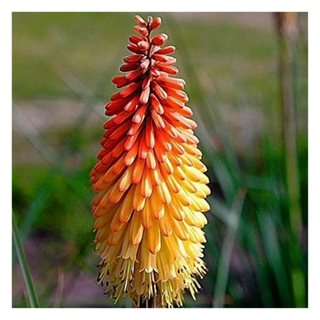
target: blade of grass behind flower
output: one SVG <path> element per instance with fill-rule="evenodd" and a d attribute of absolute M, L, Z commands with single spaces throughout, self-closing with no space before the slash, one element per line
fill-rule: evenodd
<path fill-rule="evenodd" d="M 219 258 L 221 249 L 217 237 L 219 232 L 218 226 L 219 222 L 217 221 L 216 216 L 212 211 L 214 210 L 211 205 L 210 214 L 206 214 L 208 222 L 204 229 L 206 235 L 207 243 L 204 250 L 205 250 L 206 263 L 209 270 L 205 279 L 202 283 L 203 285 L 208 287 L 207 291 L 210 292 L 212 291 L 212 283 L 215 283 L 216 279 L 215 278 L 215 272 L 209 272 L 216 269 L 216 265 Z"/>
<path fill-rule="evenodd" d="M 23 218 L 20 229 L 22 243 L 27 238 L 29 233 L 32 228 L 33 224 L 35 223 L 46 206 L 49 199 L 51 195 L 52 189 L 52 185 L 50 182 L 48 185 L 48 181 L 51 181 L 52 175 L 50 172 L 46 178 L 45 176 L 44 182 L 40 186 L 36 192 L 35 191 L 36 196 L 30 205 L 27 211 L 23 214 Z"/>
<path fill-rule="evenodd" d="M 258 216 L 258 220 L 268 261 L 273 271 L 275 277 L 282 306 L 287 307 L 292 307 L 293 303 L 291 293 L 287 271 L 283 260 L 283 256 L 281 250 L 281 246 L 278 239 L 277 228 L 274 222 L 274 220 L 269 213 L 263 213 L 259 212 Z"/>
<path fill-rule="evenodd" d="M 46 144 L 44 140 L 36 129 L 32 124 L 25 116 L 21 109 L 18 105 L 14 103 L 13 106 L 13 121 L 16 125 L 19 130 L 23 133 L 32 144 L 39 153 L 44 159 L 48 163 L 53 166 L 59 161 L 59 158 L 55 151 L 49 146 Z"/>
<path fill-rule="evenodd" d="M 12 228 L 13 238 L 18 258 L 22 273 L 26 288 L 27 292 L 27 296 L 31 307 L 34 308 L 38 308 L 39 306 L 38 300 L 30 273 L 28 265 L 22 244 L 21 239 L 18 228 L 14 211 L 12 211 Z"/>
<path fill-rule="evenodd" d="M 227 226 L 232 224 L 233 222 L 233 213 L 226 207 L 224 203 L 223 203 L 214 196 L 212 195 L 211 195 L 205 200 L 207 200 L 210 206 L 210 212 L 216 217 L 223 223 Z"/>
<path fill-rule="evenodd" d="M 272 286 L 268 273 L 268 267 L 261 253 L 261 249 L 259 245 L 261 243 L 259 240 L 260 237 L 255 224 L 249 219 L 242 215 L 243 222 L 241 225 L 241 236 L 245 237 L 246 245 L 250 253 L 253 258 L 252 264 L 256 274 L 257 282 L 259 288 L 258 291 L 260 295 L 261 300 L 264 307 L 272 307 L 276 306 L 272 291 Z"/>
<path fill-rule="evenodd" d="M 215 288 L 214 295 L 213 307 L 223 307 L 224 303 L 224 299 L 227 288 L 230 267 L 233 248 L 234 243 L 239 225 L 240 217 L 242 210 L 245 198 L 246 192 L 244 189 L 239 189 L 237 196 L 230 211 L 229 216 L 231 217 L 227 226 L 227 233 L 224 240 L 217 272 L 217 280 Z"/>
<path fill-rule="evenodd" d="M 42 212 L 46 206 L 51 194 L 52 190 L 52 185 L 50 182 L 48 185 L 47 181 L 51 181 L 52 180 L 48 177 L 52 177 L 50 172 L 46 178 L 45 176 L 44 182 L 40 186 L 36 192 L 35 191 L 36 196 L 29 206 L 26 212 L 23 214 L 21 223 L 20 232 L 20 236 L 22 243 L 26 240 L 34 224 L 39 218 Z M 13 264 L 17 258 L 16 252 L 13 252 L 12 260 Z"/>

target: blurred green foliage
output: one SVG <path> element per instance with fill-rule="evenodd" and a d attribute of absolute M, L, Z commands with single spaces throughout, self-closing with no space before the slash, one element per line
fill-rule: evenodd
<path fill-rule="evenodd" d="M 178 60 L 179 76 L 187 80 L 186 88 L 198 127 L 196 133 L 200 139 L 205 162 L 211 182 L 212 195 L 208 199 L 212 209 L 207 215 L 209 222 L 205 228 L 207 239 L 205 258 L 209 271 L 201 284 L 203 288 L 195 302 L 187 295 L 185 307 L 229 306 L 234 307 L 307 307 L 307 297 L 308 148 L 307 143 L 307 14 L 299 14 L 298 19 L 300 33 L 295 50 L 295 92 L 299 174 L 303 228 L 301 234 L 293 234 L 289 225 L 289 199 L 285 184 L 284 151 L 281 135 L 282 128 L 278 66 L 279 46 L 272 13 L 245 14 L 217 13 L 158 13 L 164 20 L 160 31 L 169 34 L 169 42 L 178 48 L 174 55 Z M 19 228 L 41 306 L 101 306 L 112 307 L 114 303 L 102 295 L 103 290 L 95 284 L 97 258 L 93 252 L 93 218 L 91 214 L 91 202 L 94 195 L 88 182 L 103 131 L 103 105 L 116 90 L 110 79 L 119 73 L 122 57 L 129 54 L 126 49 L 127 39 L 133 33 L 134 13 L 13 13 L 13 170 L 12 174 L 13 208 L 17 214 Z M 14 250 L 13 261 L 13 307 L 28 306 Z"/>

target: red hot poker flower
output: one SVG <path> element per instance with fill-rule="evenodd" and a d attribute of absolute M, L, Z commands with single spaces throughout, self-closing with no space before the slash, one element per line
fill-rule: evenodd
<path fill-rule="evenodd" d="M 211 192 L 207 186 L 208 178 L 204 173 L 207 169 L 201 161 L 201 153 L 197 146 L 199 141 L 194 134 L 196 124 L 191 118 L 192 110 L 184 104 L 189 100 L 184 90 L 185 80 L 171 77 L 177 74 L 178 70 L 174 66 L 176 59 L 168 55 L 176 51 L 174 46 L 164 46 L 169 38 L 165 33 L 152 37 L 151 33 L 161 25 L 161 19 L 149 17 L 147 22 L 140 17 L 136 16 L 137 25 L 134 29 L 138 35 L 129 36 L 130 43 L 127 47 L 133 54 L 123 58 L 125 64 L 119 69 L 127 74 L 113 78 L 113 83 L 121 90 L 111 96 L 111 100 L 106 106 L 106 115 L 115 116 L 104 125 L 106 131 L 101 142 L 102 148 L 98 155 L 98 161 L 91 173 L 93 187 L 98 193 L 93 202 L 93 214 L 96 219 L 94 227 L 96 231 L 96 252 L 101 256 L 100 272 L 98 280 L 100 284 L 105 283 L 110 294 L 116 301 L 128 294 L 137 307 L 142 303 L 157 305 L 164 307 L 182 306 L 184 290 L 189 290 L 194 299 L 199 287 L 196 276 L 204 277 L 205 267 L 203 260 L 203 244 L 206 240 L 202 229 L 207 222 L 203 212 L 210 210 L 205 198 Z"/>

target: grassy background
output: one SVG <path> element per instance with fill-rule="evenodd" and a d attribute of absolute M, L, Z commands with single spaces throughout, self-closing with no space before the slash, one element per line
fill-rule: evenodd
<path fill-rule="evenodd" d="M 211 210 L 207 215 L 209 223 L 205 228 L 207 239 L 205 258 L 210 273 L 200 282 L 203 288 L 195 303 L 187 294 L 185 306 L 190 307 L 209 307 L 223 304 L 229 307 L 307 307 L 307 238 L 308 208 L 307 81 L 308 45 L 307 14 L 298 14 L 299 31 L 294 61 L 294 83 L 299 173 L 299 188 L 302 229 L 298 235 L 290 229 L 289 195 L 287 191 L 282 132 L 283 128 L 278 66 L 279 46 L 273 14 L 269 13 L 156 13 L 164 19 L 161 31 L 169 35 L 168 43 L 176 46 L 177 50 L 174 55 L 178 60 L 179 76 L 187 80 L 186 88 L 198 127 L 195 133 L 199 136 L 211 183 L 212 194 L 209 198 Z M 128 55 L 126 44 L 135 24 L 133 13 L 13 13 L 12 25 L 13 81 L 13 170 L 12 174 L 13 208 L 17 214 L 17 221 L 40 305 L 44 307 L 73 307 L 114 306 L 96 283 L 98 257 L 93 252 L 93 218 L 91 214 L 91 202 L 94 196 L 88 181 L 103 132 L 102 126 L 106 119 L 103 114 L 104 105 L 116 90 L 110 79 L 119 73 L 122 57 Z M 28 302 L 16 254 L 13 247 L 13 307 L 26 307 Z M 125 302 L 119 302 L 118 307 L 125 306 Z"/>

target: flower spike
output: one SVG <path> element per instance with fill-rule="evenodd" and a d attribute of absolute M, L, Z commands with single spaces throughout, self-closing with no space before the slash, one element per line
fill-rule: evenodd
<path fill-rule="evenodd" d="M 201 153 L 197 146 L 199 141 L 194 134 L 196 123 L 190 119 L 193 111 L 185 105 L 189 100 L 184 90 L 185 80 L 172 77 L 178 73 L 178 69 L 174 66 L 176 59 L 170 56 L 176 49 L 172 45 L 164 46 L 169 38 L 163 33 L 152 37 L 152 32 L 160 27 L 162 22 L 160 17 L 155 18 L 149 17 L 146 22 L 141 16 L 134 16 L 138 25 L 133 28 L 137 34 L 130 36 L 127 48 L 132 54 L 123 59 L 124 63 L 120 68 L 124 75 L 114 77 L 112 82 L 121 90 L 111 96 L 111 101 L 105 105 L 105 114 L 114 117 L 103 125 L 106 131 L 101 142 L 102 148 L 97 157 L 98 161 L 91 173 L 91 182 L 97 194 L 93 202 L 93 214 L 95 218 L 96 244 L 95 250 L 101 259 L 98 281 L 116 301 L 128 295 L 137 307 L 144 305 L 168 307 L 183 306 L 184 291 L 189 291 L 194 299 L 199 287 L 196 277 L 202 278 L 207 271 L 203 259 L 203 244 L 206 240 L 202 229 L 207 222 L 203 212 L 209 211 L 209 206 L 205 199 L 210 193 L 205 166 L 201 161 Z"/>

